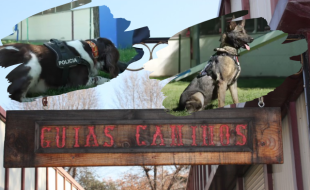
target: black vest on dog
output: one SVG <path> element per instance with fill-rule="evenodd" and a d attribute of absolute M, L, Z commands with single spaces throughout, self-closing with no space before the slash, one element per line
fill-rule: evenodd
<path fill-rule="evenodd" d="M 62 79 L 62 83 L 65 84 L 66 84 L 68 79 L 69 67 L 71 67 L 75 66 L 79 64 L 86 65 L 90 70 L 90 66 L 88 62 L 79 56 L 76 56 L 64 42 L 56 39 L 52 39 L 48 42 L 47 42 L 43 44 L 55 53 L 57 57 L 56 64 L 59 68 L 63 69 Z"/>
<path fill-rule="evenodd" d="M 212 69 L 212 65 L 218 57 L 219 55 L 224 56 L 228 56 L 233 59 L 237 68 L 237 72 L 235 76 L 234 77 L 233 81 L 235 81 L 240 72 L 240 64 L 237 59 L 237 57 L 236 55 L 232 55 L 226 52 L 219 52 L 218 50 L 218 52 L 213 55 L 212 55 L 207 64 L 202 71 L 201 70 L 197 77 L 198 78 L 202 77 L 206 75 L 210 76 L 214 79 L 215 74 L 214 76 Z"/>

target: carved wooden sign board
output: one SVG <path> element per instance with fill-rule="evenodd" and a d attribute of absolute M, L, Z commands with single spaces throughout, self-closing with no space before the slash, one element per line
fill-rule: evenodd
<path fill-rule="evenodd" d="M 106 166 L 147 165 L 196 164 L 271 164 L 283 163 L 282 137 L 280 108 L 238 108 L 234 109 L 220 109 L 197 112 L 189 116 L 177 117 L 168 114 L 163 110 L 113 110 L 47 111 L 7 111 L 4 157 L 4 167 L 37 167 L 60 166 Z"/>

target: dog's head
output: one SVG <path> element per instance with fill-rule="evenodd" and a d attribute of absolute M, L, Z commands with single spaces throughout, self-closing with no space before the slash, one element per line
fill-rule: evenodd
<path fill-rule="evenodd" d="M 114 78 L 119 74 L 118 62 L 119 58 L 120 57 L 119 52 L 115 46 L 109 39 L 103 38 L 97 38 L 97 39 L 93 41 L 97 45 L 98 51 L 98 56 L 97 61 L 98 63 L 99 61 L 101 69 L 100 67 L 99 69 L 108 73 Z"/>
<path fill-rule="evenodd" d="M 227 31 L 224 35 L 223 33 L 222 40 L 221 38 L 222 43 L 228 44 L 237 49 L 243 48 L 249 50 L 250 50 L 250 47 L 248 43 L 251 43 L 254 39 L 246 33 L 246 31 L 244 27 L 245 25 L 245 20 L 242 20 L 241 23 L 237 24 L 236 21 L 231 21 L 227 29 Z M 233 15 L 233 19 L 235 18 Z"/>
<path fill-rule="evenodd" d="M 186 101 L 185 106 L 186 110 L 190 113 L 191 113 L 203 110 L 204 108 L 204 98 L 202 93 L 201 92 L 197 92 L 193 94 L 192 94 L 189 99 L 190 100 Z"/>

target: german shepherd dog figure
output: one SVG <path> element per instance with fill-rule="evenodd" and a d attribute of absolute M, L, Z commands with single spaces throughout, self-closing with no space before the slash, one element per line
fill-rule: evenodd
<path fill-rule="evenodd" d="M 237 84 L 237 79 L 240 73 L 241 69 L 238 60 L 238 50 L 242 48 L 250 50 L 248 43 L 251 43 L 254 39 L 247 34 L 244 28 L 245 24 L 245 19 L 242 22 L 238 24 L 234 21 L 231 21 L 228 27 L 226 32 L 222 35 L 220 40 L 221 42 L 220 48 L 216 48 L 215 51 L 217 51 L 216 55 L 212 56 L 208 63 L 205 67 L 200 73 L 189 85 L 183 92 L 180 98 L 178 107 L 174 110 L 183 110 L 185 109 L 189 112 L 193 112 L 202 110 L 213 100 L 218 99 L 218 107 L 223 107 L 225 104 L 225 93 L 227 89 L 229 89 L 233 99 L 233 103 L 238 103 Z"/>

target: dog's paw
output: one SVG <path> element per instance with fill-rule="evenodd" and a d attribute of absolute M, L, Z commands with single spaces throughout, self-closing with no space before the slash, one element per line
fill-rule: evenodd
<path fill-rule="evenodd" d="M 25 97 L 21 98 L 21 102 L 32 102 L 39 98 L 42 98 L 42 96 L 40 96 L 38 97 L 29 98 Z"/>
<path fill-rule="evenodd" d="M 96 82 L 96 84 L 99 85 L 103 84 L 110 81 L 111 79 L 101 77 L 97 76 L 96 79 L 97 77 Z"/>

